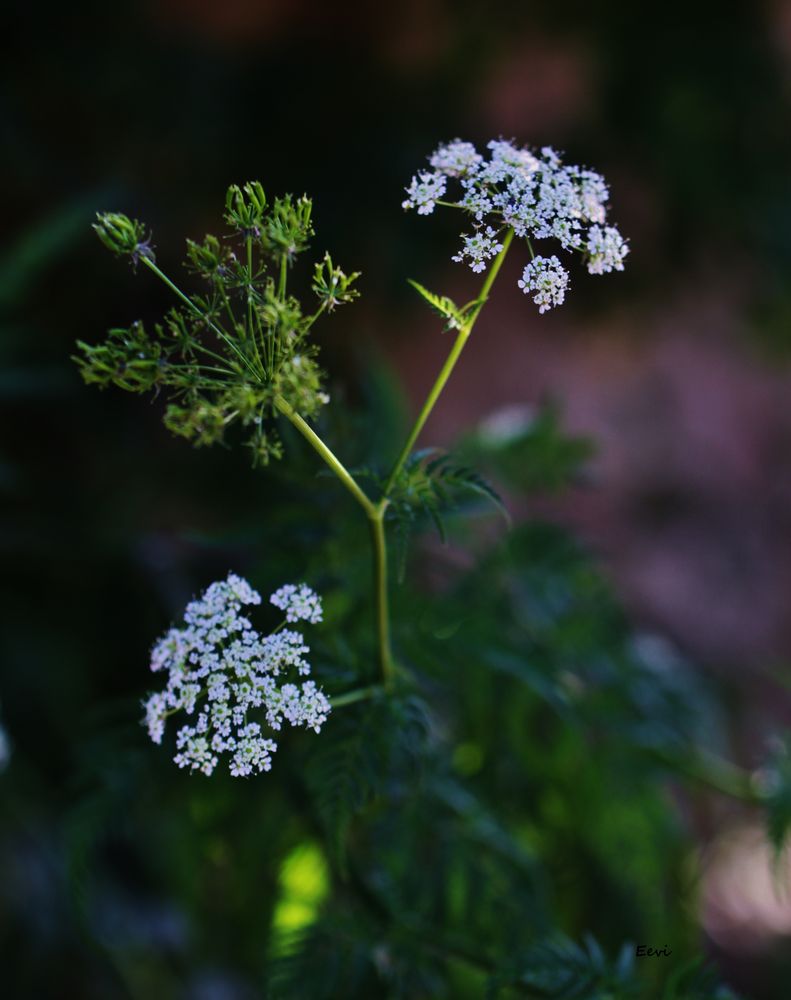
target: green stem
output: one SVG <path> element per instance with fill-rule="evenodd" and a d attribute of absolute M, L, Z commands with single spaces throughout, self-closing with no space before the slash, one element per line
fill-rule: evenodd
<path fill-rule="evenodd" d="M 260 355 L 254 322 L 253 299 L 253 282 L 254 278 L 253 271 L 252 239 L 249 235 L 246 239 L 247 273 L 247 337 L 252 344 L 256 359 L 262 374 L 266 371 Z"/>
<path fill-rule="evenodd" d="M 223 284 L 219 282 L 219 288 L 224 307 L 230 323 L 231 325 L 231 329 L 235 329 L 236 325 L 236 319 L 233 313 L 229 299 Z"/>
<path fill-rule="evenodd" d="M 365 511 L 371 529 L 374 558 L 374 585 L 378 658 L 383 687 L 388 690 L 393 685 L 394 667 L 390 644 L 386 538 L 384 527 L 384 515 L 388 502 L 384 498 L 376 505 L 362 490 L 355 479 L 319 436 L 282 396 L 275 396 L 274 405 L 293 425 L 316 451 Z"/>
<path fill-rule="evenodd" d="M 248 335 L 251 339 L 253 336 L 253 323 L 252 310 L 253 306 L 252 297 L 253 275 L 252 254 L 252 239 L 249 235 L 246 239 L 247 273 L 248 278 L 247 287 L 247 307 Z"/>
<path fill-rule="evenodd" d="M 225 368 L 220 368 L 212 366 L 200 365 L 195 366 L 186 364 L 176 364 L 172 362 L 167 362 L 167 370 L 178 369 L 176 370 L 194 371 L 196 366 L 199 372 L 207 372 L 226 375 L 234 378 L 238 377 L 238 372 Z"/>
<path fill-rule="evenodd" d="M 330 701 L 333 709 L 335 709 L 343 707 L 376 697 L 378 695 L 383 693 L 383 689 L 382 685 L 378 684 L 369 687 L 356 689 L 343 694 L 331 697 Z"/>
<path fill-rule="evenodd" d="M 305 330 L 309 330 L 316 321 L 322 314 L 327 306 L 327 302 L 325 299 L 321 304 L 315 313 L 310 316 L 306 323 Z"/>
<path fill-rule="evenodd" d="M 391 690 L 394 680 L 394 664 L 392 659 L 390 635 L 386 535 L 384 525 L 384 507 L 380 506 L 374 516 L 368 515 L 373 545 L 376 619 L 380 673 L 385 690 Z"/>
<path fill-rule="evenodd" d="M 295 427 L 318 453 L 347 489 L 364 509 L 369 518 L 377 516 L 377 508 L 367 495 L 363 492 L 354 478 L 340 461 L 309 425 L 290 405 L 281 395 L 274 397 L 274 405 Z"/>
<path fill-rule="evenodd" d="M 460 328 L 453 346 L 434 383 L 400 454 L 389 476 L 383 491 L 385 498 L 389 494 L 398 476 L 454 368 L 488 296 L 513 239 L 513 230 L 509 228 L 503 240 L 502 248 L 490 268 L 475 307 L 466 323 Z"/>
<path fill-rule="evenodd" d="M 177 286 L 171 280 L 149 257 L 142 257 L 143 263 L 167 285 L 188 307 L 191 311 L 199 317 L 233 350 L 255 378 L 260 378 L 245 355 L 225 332 L 203 313 L 201 309 Z"/>
<path fill-rule="evenodd" d="M 278 296 L 281 301 L 285 301 L 285 297 L 287 282 L 287 254 L 281 254 L 278 292 Z"/>

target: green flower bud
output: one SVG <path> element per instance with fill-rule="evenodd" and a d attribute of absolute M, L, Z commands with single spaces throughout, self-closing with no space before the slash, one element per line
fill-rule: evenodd
<path fill-rule="evenodd" d="M 127 255 L 131 256 L 135 266 L 141 258 L 155 259 L 153 251 L 150 245 L 150 234 L 147 238 L 143 224 L 136 220 L 132 220 L 123 214 L 115 213 L 97 213 L 97 222 L 92 226 L 102 243 L 110 250 L 118 256 Z"/>

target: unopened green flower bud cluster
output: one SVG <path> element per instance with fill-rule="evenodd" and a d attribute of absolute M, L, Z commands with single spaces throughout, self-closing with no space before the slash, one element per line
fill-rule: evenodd
<path fill-rule="evenodd" d="M 319 316 L 355 299 L 357 273 L 347 274 L 326 254 L 314 265 L 312 287 L 316 302 L 309 312 L 288 289 L 289 272 L 298 256 L 306 251 L 313 236 L 311 200 L 306 197 L 279 196 L 270 205 L 261 185 L 256 182 L 228 188 L 224 219 L 231 232 L 221 237 L 207 234 L 202 241 L 187 240 L 185 267 L 202 282 L 202 291 L 187 296 L 159 268 L 149 234 L 140 222 L 117 213 L 100 214 L 94 227 L 101 242 L 113 252 L 153 271 L 176 291 L 182 301 L 150 329 L 138 320 L 128 327 L 111 329 L 104 343 L 93 346 L 79 340 L 78 363 L 85 381 L 103 386 L 112 384 L 132 392 L 164 391 L 168 400 L 164 421 L 171 431 L 201 446 L 223 441 L 232 425 L 240 426 L 256 460 L 265 463 L 283 452 L 270 420 L 278 397 L 303 417 L 312 418 L 329 399 L 310 332 Z"/>

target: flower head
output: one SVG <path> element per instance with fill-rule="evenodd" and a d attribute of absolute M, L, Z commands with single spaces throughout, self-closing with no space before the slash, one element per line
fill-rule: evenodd
<path fill-rule="evenodd" d="M 288 584 L 278 589 L 270 598 L 270 603 L 286 612 L 286 620 L 290 623 L 302 620 L 315 624 L 322 620 L 322 610 L 320 598 L 312 589 L 305 584 L 296 585 Z"/>
<path fill-rule="evenodd" d="M 177 752 L 174 759 L 178 766 L 211 775 L 223 754 L 227 754 L 229 771 L 235 777 L 268 771 L 278 744 L 263 734 L 261 723 L 249 717 L 258 713 L 273 732 L 281 729 L 284 722 L 319 732 L 330 711 L 329 700 L 313 681 L 297 683 L 286 678 L 310 675 L 310 666 L 305 657 L 310 651 L 300 633 L 283 628 L 263 637 L 242 612 L 243 607 L 261 604 L 261 596 L 241 577 L 230 573 L 226 580 L 212 583 L 200 598 L 189 603 L 184 614 L 185 628 L 171 628 L 154 646 L 151 656 L 151 670 L 168 672 L 165 690 L 151 694 L 144 703 L 146 727 L 153 742 L 162 743 L 168 716 L 182 711 L 195 719 L 177 732 Z M 303 584 L 283 586 L 273 594 L 270 602 L 287 611 L 287 621 L 321 622 L 321 600 L 310 588 Z"/>
<path fill-rule="evenodd" d="M 481 228 L 477 229 L 470 235 L 463 236 L 464 245 L 460 253 L 452 258 L 455 262 L 462 262 L 465 257 L 470 257 L 470 268 L 477 273 L 485 270 L 487 260 L 496 256 L 502 249 L 502 245 L 498 240 L 494 229 L 488 225 L 485 229 Z"/>
<path fill-rule="evenodd" d="M 554 255 L 548 258 L 537 256 L 524 268 L 522 278 L 518 281 L 518 285 L 526 294 L 533 292 L 533 302 L 539 306 L 539 312 L 543 313 L 553 307 L 563 303 L 569 279 L 569 274 L 563 267 L 559 259 Z"/>
<path fill-rule="evenodd" d="M 603 228 L 597 225 L 590 229 L 586 250 L 589 256 L 588 263 L 588 271 L 592 274 L 602 274 L 614 270 L 624 270 L 623 260 L 630 250 L 616 228 L 612 227 Z"/>
<path fill-rule="evenodd" d="M 470 170 L 475 168 L 482 162 L 483 158 L 476 150 L 472 143 L 456 140 L 446 145 L 439 147 L 430 158 L 430 163 L 432 167 L 449 177 L 461 177 Z"/>
<path fill-rule="evenodd" d="M 554 239 L 564 251 L 581 253 L 592 275 L 622 269 L 629 247 L 615 227 L 606 225 L 609 190 L 602 176 L 593 170 L 563 163 L 557 151 L 545 145 L 539 153 L 500 138 L 487 144 L 488 158 L 478 153 L 473 144 L 456 139 L 439 147 L 428 159 L 433 171 L 420 171 L 411 181 L 403 207 L 430 215 L 439 199 L 446 198 L 474 220 L 473 233 L 462 233 L 462 249 L 451 258 L 457 262 L 468 262 L 474 272 L 485 271 L 489 261 L 500 253 L 507 230 L 528 241 Z M 518 284 L 526 293 L 531 291 L 541 313 L 563 302 L 569 275 L 556 256 L 536 256 L 530 247 L 531 260 Z M 455 200 L 446 192 L 451 181 L 461 188 Z"/>
<path fill-rule="evenodd" d="M 428 172 L 424 171 L 415 176 L 407 190 L 408 198 L 402 203 L 402 207 L 406 209 L 416 208 L 419 215 L 427 215 L 433 212 L 436 200 L 441 199 L 445 192 L 446 186 L 446 175 L 438 171 Z"/>

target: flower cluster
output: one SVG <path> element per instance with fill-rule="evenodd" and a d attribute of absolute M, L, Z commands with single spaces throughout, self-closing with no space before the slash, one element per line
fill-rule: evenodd
<path fill-rule="evenodd" d="M 527 293 L 532 292 L 541 313 L 563 302 L 569 275 L 557 256 L 543 257 L 534 254 L 529 240 L 556 239 L 563 250 L 580 252 L 591 275 L 622 269 L 629 247 L 615 227 L 605 225 L 609 192 L 603 177 L 592 170 L 563 164 L 557 152 L 546 146 L 538 154 L 500 139 L 488 143 L 489 159 L 479 154 L 471 143 L 455 140 L 439 147 L 429 159 L 431 170 L 419 172 L 410 183 L 403 206 L 424 215 L 431 214 L 438 202 L 463 209 L 473 220 L 474 232 L 462 234 L 463 247 L 452 259 L 457 262 L 467 261 L 474 272 L 484 271 L 488 261 L 502 251 L 502 234 L 510 228 L 518 238 L 527 239 L 532 259 L 518 285 Z M 461 185 L 458 197 L 448 202 L 443 201 L 451 179 Z"/>
<path fill-rule="evenodd" d="M 286 612 L 286 622 L 291 623 L 302 620 L 315 624 L 322 621 L 322 610 L 320 598 L 305 584 L 298 585 L 288 584 L 278 589 L 270 598 L 270 602 L 276 607 Z"/>
<path fill-rule="evenodd" d="M 139 322 L 111 329 L 103 343 L 76 342 L 80 353 L 75 358 L 85 382 L 103 387 L 111 385 L 133 392 L 155 391 L 168 398 L 163 420 L 169 431 L 201 447 L 223 442 L 238 429 L 257 464 L 281 458 L 284 451 L 274 423 L 288 408 L 308 420 L 329 402 L 312 327 L 320 316 L 356 299 L 358 272 L 345 273 L 327 253 L 314 267 L 311 289 L 319 303 L 307 305 L 289 292 L 289 274 L 297 256 L 307 250 L 313 233 L 311 199 L 286 195 L 269 202 L 260 182 L 228 187 L 224 223 L 230 230 L 222 239 L 208 233 L 202 241 L 187 240 L 187 269 L 202 285 L 190 295 L 180 291 L 158 265 L 146 226 L 120 213 L 99 213 L 94 228 L 101 242 L 117 256 L 125 256 L 166 283 L 178 296 L 180 302 L 152 326 Z"/>
<path fill-rule="evenodd" d="M 518 282 L 518 286 L 527 294 L 533 292 L 533 302 L 539 306 L 539 313 L 543 313 L 554 306 L 561 305 L 564 301 L 569 279 L 569 274 L 563 267 L 558 257 L 554 255 L 548 258 L 536 255 L 524 269 L 522 277 Z"/>
<path fill-rule="evenodd" d="M 471 235 L 463 235 L 464 244 L 460 253 L 452 258 L 455 262 L 463 262 L 465 257 L 470 257 L 470 267 L 474 272 L 479 273 L 485 270 L 487 260 L 496 256 L 502 249 L 502 244 L 498 241 L 496 232 L 491 226 L 487 226 L 485 230 L 481 227 L 476 229 Z"/>
<path fill-rule="evenodd" d="M 210 775 L 218 764 L 220 754 L 228 753 L 230 773 L 236 777 L 269 770 L 277 744 L 262 734 L 261 724 L 247 717 L 258 710 L 271 730 L 280 730 L 284 721 L 293 726 L 305 726 L 319 732 L 330 711 L 330 702 L 313 681 L 279 683 L 287 673 L 308 676 L 311 669 L 304 656 L 310 652 L 300 633 L 282 627 L 263 637 L 242 613 L 243 606 L 261 604 L 261 596 L 243 579 L 231 573 L 225 581 L 213 583 L 199 599 L 188 604 L 184 616 L 185 628 L 172 628 L 153 646 L 150 669 L 169 673 L 165 691 L 151 694 L 144 704 L 148 731 L 153 742 L 161 743 L 167 718 L 180 710 L 195 718 L 193 724 L 184 724 L 177 734 L 177 753 L 174 760 L 178 765 Z M 283 586 L 270 598 L 272 603 L 286 612 L 287 621 L 321 622 L 322 615 L 320 598 L 304 584 Z"/>

